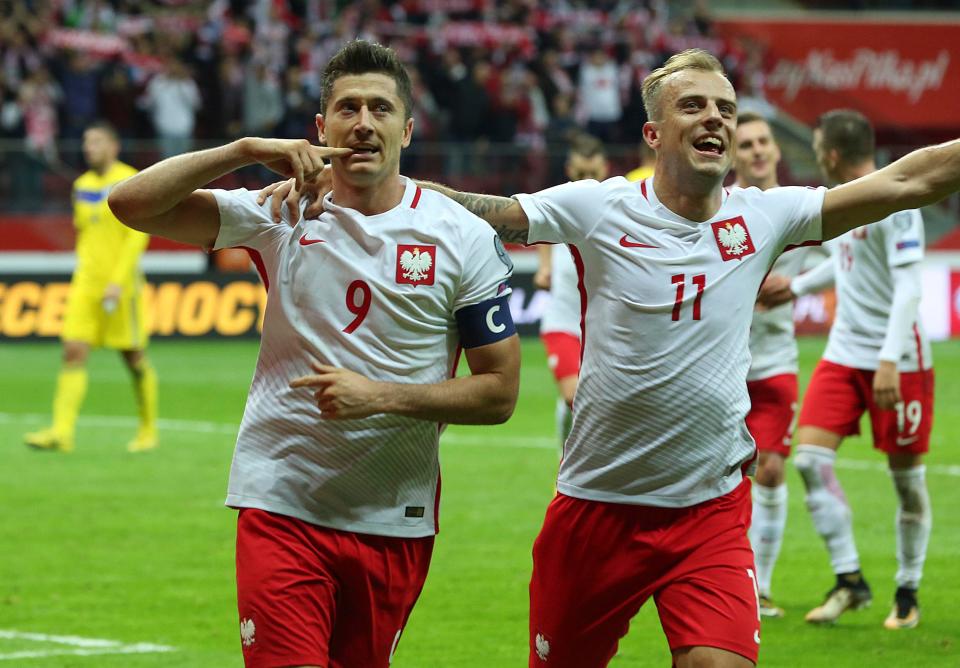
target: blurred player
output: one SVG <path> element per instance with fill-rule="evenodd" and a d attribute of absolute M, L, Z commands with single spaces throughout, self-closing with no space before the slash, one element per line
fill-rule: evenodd
<path fill-rule="evenodd" d="M 541 319 L 540 334 L 548 355 L 548 363 L 553 373 L 560 393 L 556 408 L 557 431 L 562 445 L 568 435 L 572 420 L 572 409 L 579 371 L 581 350 L 580 341 L 581 306 L 577 272 L 569 249 L 565 244 L 539 245 L 539 266 L 534 278 L 536 287 L 550 290 L 550 302 Z M 570 144 L 564 171 L 571 182 L 584 179 L 605 180 L 610 172 L 603 144 L 597 139 L 588 135 L 580 135 Z"/>
<path fill-rule="evenodd" d="M 833 622 L 846 610 L 863 608 L 871 602 L 871 590 L 863 577 L 853 535 L 851 510 L 834 470 L 835 455 L 844 437 L 859 433 L 859 419 L 865 410 L 870 416 L 875 448 L 886 453 L 899 503 L 896 518 L 897 570 L 895 604 L 884 625 L 888 630 L 916 627 L 920 612 L 917 595 L 926 554 L 932 516 L 922 456 L 928 451 L 933 415 L 934 380 L 930 347 L 918 319 L 924 239 L 923 220 L 918 210 L 896 212 L 876 224 L 852 230 L 830 244 L 833 259 L 771 292 L 775 301 L 821 289 L 836 281 L 838 307 L 826 350 L 811 379 L 800 414 L 795 463 L 807 489 L 807 504 L 818 532 L 825 541 L 837 582 L 822 605 L 808 612 L 806 620 L 814 623 Z M 889 170 L 876 171 L 873 127 L 863 115 L 851 110 L 835 110 L 822 116 L 814 133 L 814 150 L 826 181 L 841 184 Z"/>
<path fill-rule="evenodd" d="M 411 80 L 392 50 L 357 40 L 343 47 L 326 66 L 317 125 L 323 149 L 302 140 L 241 139 L 223 147 L 169 158 L 117 187 L 109 203 L 128 225 L 208 248 L 249 247 L 269 294 L 259 358 L 240 429 L 226 504 L 238 508 L 237 571 L 241 638 L 246 666 L 386 667 L 425 580 L 436 533 L 439 495 L 438 423 L 494 423 L 506 421 L 515 406 L 519 379 L 519 345 L 508 307 L 510 260 L 491 228 L 452 201 L 399 175 L 400 150 L 409 145 L 413 128 Z M 250 191 L 199 190 L 209 181 L 254 162 L 301 181 L 322 168 L 324 157 L 333 157 L 333 191 L 324 198 L 321 216 L 278 226 Z M 454 378 L 461 345 L 473 375 Z"/>
<path fill-rule="evenodd" d="M 622 178 L 571 183 L 514 198 L 462 193 L 434 185 L 486 219 L 506 242 L 566 242 L 575 246 L 586 297 L 584 352 L 573 425 L 560 468 L 558 490 L 534 546 L 529 637 L 531 666 L 603 666 L 611 659 L 635 612 L 653 595 L 677 666 L 745 666 L 755 664 L 760 638 L 754 560 L 747 533 L 751 513 L 748 474 L 757 453 L 744 421 L 747 411 L 748 336 L 756 296 L 764 276 L 785 247 L 833 237 L 901 210 L 936 201 L 960 188 L 960 141 L 920 150 L 860 180 L 834 188 L 723 189 L 722 184 L 732 162 L 736 112 L 735 94 L 717 59 L 698 49 L 676 55 L 644 81 L 643 96 L 649 119 L 643 137 L 658 152 L 654 178 L 634 184 Z"/>
<path fill-rule="evenodd" d="M 638 151 L 641 163 L 638 167 L 634 168 L 625 175 L 626 179 L 634 182 L 643 180 L 653 176 L 656 159 L 656 154 L 644 140 L 640 145 Z"/>
<path fill-rule="evenodd" d="M 792 303 L 773 308 L 754 310 L 749 341 L 751 363 L 747 375 L 747 387 L 751 405 L 746 424 L 756 442 L 759 456 L 753 491 L 753 507 L 750 537 L 755 556 L 761 616 L 782 617 L 784 611 L 773 603 L 771 597 L 772 574 L 782 543 L 787 514 L 787 489 L 784 479 L 784 461 L 789 456 L 798 395 L 798 352 L 794 332 Z M 761 115 L 747 113 L 739 115 L 735 137 L 734 166 L 739 187 L 756 187 L 762 190 L 778 187 L 777 168 L 781 158 L 780 149 L 766 120 Z M 780 256 L 773 265 L 772 272 L 789 277 L 797 276 L 803 266 L 808 249 L 795 249 Z"/>
<path fill-rule="evenodd" d="M 157 447 L 157 377 L 146 356 L 147 337 L 142 296 L 143 275 L 139 267 L 140 258 L 150 241 L 147 235 L 130 229 L 119 222 L 107 206 L 107 196 L 114 185 L 137 172 L 134 168 L 118 160 L 120 145 L 116 130 L 102 122 L 88 126 L 83 135 L 83 153 L 89 169 L 74 182 L 72 198 L 77 236 L 76 251 L 77 264 L 72 278 L 61 336 L 64 345 L 63 364 L 57 380 L 53 406 L 53 425 L 47 429 L 24 435 L 26 444 L 37 449 L 66 452 L 74 450 L 77 417 L 88 387 L 86 364 L 91 347 L 106 347 L 119 351 L 132 376 L 140 417 L 139 429 L 127 448 L 133 453 Z"/>

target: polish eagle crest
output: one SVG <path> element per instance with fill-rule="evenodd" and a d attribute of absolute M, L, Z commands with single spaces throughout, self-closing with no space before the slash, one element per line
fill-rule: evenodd
<path fill-rule="evenodd" d="M 732 224 L 728 222 L 725 226 L 718 229 L 718 239 L 728 253 L 732 255 L 738 256 L 742 254 L 748 249 L 747 238 L 747 233 L 743 225 L 738 222 Z"/>
<path fill-rule="evenodd" d="M 423 251 L 418 247 L 414 247 L 413 251 L 405 250 L 401 254 L 399 262 L 403 271 L 402 276 L 411 281 L 421 281 L 428 277 L 429 271 L 433 263 L 433 259 L 429 251 L 425 250 Z"/>

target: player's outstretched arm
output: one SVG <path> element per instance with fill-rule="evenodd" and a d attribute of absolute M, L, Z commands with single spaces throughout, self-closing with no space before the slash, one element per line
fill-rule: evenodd
<path fill-rule="evenodd" d="M 454 424 L 495 424 L 504 422 L 512 415 L 518 395 L 520 351 L 519 338 L 515 335 L 481 347 L 464 349 L 472 374 L 432 384 L 406 384 L 375 381 L 353 371 L 322 365 L 313 365 L 316 373 L 295 379 L 289 385 L 294 388 L 311 388 L 323 419 L 358 419 L 381 413 L 391 413 L 424 420 Z"/>
<path fill-rule="evenodd" d="M 518 201 L 514 198 L 456 191 L 446 186 L 437 183 L 426 181 L 416 181 L 420 186 L 437 191 L 455 201 L 472 213 L 489 223 L 504 243 L 527 243 L 529 228 L 529 221 Z"/>
<path fill-rule="evenodd" d="M 108 199 L 109 206 L 118 219 L 131 228 L 198 246 L 212 247 L 218 235 L 220 223 L 218 206 L 212 193 L 200 189 L 212 181 L 243 166 L 260 163 L 282 176 L 294 178 L 299 185 L 323 169 L 325 158 L 352 152 L 347 148 L 315 147 L 305 140 L 285 140 L 254 138 L 244 138 L 221 147 L 171 157 L 144 170 L 115 186 Z"/>
<path fill-rule="evenodd" d="M 880 170 L 831 189 L 825 195 L 822 213 L 823 240 L 833 238 L 851 229 L 881 220 L 898 211 L 922 207 L 936 202 L 960 189 L 960 139 L 916 150 Z"/>

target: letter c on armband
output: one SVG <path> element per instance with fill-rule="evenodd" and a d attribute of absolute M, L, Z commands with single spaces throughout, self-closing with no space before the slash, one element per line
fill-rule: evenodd
<path fill-rule="evenodd" d="M 464 348 L 472 348 L 490 344 L 507 338 L 515 334 L 516 330 L 509 307 L 508 295 L 504 294 L 477 304 L 470 305 L 462 308 L 455 313 L 461 343 Z"/>

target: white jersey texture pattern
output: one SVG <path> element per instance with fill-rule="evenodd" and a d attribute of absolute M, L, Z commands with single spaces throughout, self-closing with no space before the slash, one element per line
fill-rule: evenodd
<path fill-rule="evenodd" d="M 879 356 L 886 334 L 894 292 L 891 268 L 922 262 L 924 251 L 924 231 L 922 215 L 917 209 L 895 213 L 877 223 L 852 230 L 828 243 L 834 265 L 837 310 L 823 357 L 829 361 L 852 368 L 876 370 L 879 364 Z M 929 342 L 918 319 L 907 334 L 898 368 L 902 372 L 910 372 L 933 367 Z"/>
<path fill-rule="evenodd" d="M 580 327 L 582 318 L 580 295 L 578 285 L 578 274 L 569 248 L 563 244 L 556 244 L 551 247 L 551 272 L 550 301 L 542 316 L 540 329 L 541 334 L 560 332 L 572 334 L 579 338 L 581 334 Z"/>
<path fill-rule="evenodd" d="M 530 221 L 529 242 L 566 242 L 575 246 L 583 264 L 586 301 L 584 353 L 571 433 L 566 442 L 558 480 L 559 492 L 582 499 L 670 507 L 685 507 L 724 495 L 737 486 L 757 449 L 743 421 L 749 406 L 745 375 L 749 366 L 748 337 L 755 299 L 762 280 L 785 247 L 820 240 L 820 216 L 825 189 L 777 188 L 765 191 L 753 188 L 725 192 L 717 214 L 704 223 L 685 220 L 659 203 L 651 179 L 633 184 L 621 176 L 602 182 L 580 181 L 517 197 Z"/>
<path fill-rule="evenodd" d="M 783 374 L 798 374 L 798 354 L 793 315 L 793 302 L 767 310 L 755 309 L 750 330 L 749 347 L 751 363 L 747 376 L 748 381 L 761 380 Z M 774 263 L 771 273 L 793 278 L 800 273 L 810 251 L 808 248 L 798 248 L 783 253 Z"/>
<path fill-rule="evenodd" d="M 506 293 L 511 268 L 499 257 L 492 228 L 451 200 L 405 179 L 405 192 L 398 207 L 371 217 L 337 205 L 328 194 L 320 218 L 300 221 L 295 227 L 273 223 L 267 204 L 257 206 L 253 192 L 214 190 L 222 222 L 215 248 L 244 247 L 251 249 L 269 290 L 259 355 L 238 436 L 226 502 L 230 507 L 251 507 L 291 516 L 325 527 L 383 536 L 420 537 L 434 534 L 439 472 L 437 423 L 383 413 L 359 420 L 322 420 L 310 388 L 290 389 L 290 380 L 313 372 L 311 362 L 339 366 L 378 380 L 402 383 L 436 383 L 451 377 L 460 351 L 455 311 Z"/>

